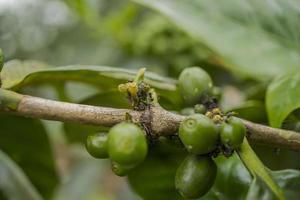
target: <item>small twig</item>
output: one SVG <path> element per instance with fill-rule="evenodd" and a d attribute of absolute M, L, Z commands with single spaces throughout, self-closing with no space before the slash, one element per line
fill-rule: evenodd
<path fill-rule="evenodd" d="M 7 90 L 0 89 L 0 99 L 1 111 L 17 115 L 26 117 L 77 123 L 107 126 L 109 127 L 126 120 L 126 113 L 128 113 L 132 116 L 132 120 L 139 123 L 144 111 L 137 111 L 126 109 L 120 109 L 85 105 L 55 101 L 46 99 L 23 95 Z M 282 148 L 300 151 L 300 134 L 296 132 L 287 130 L 277 129 L 243 120 L 243 121 L 247 128 L 248 132 L 247 136 L 250 141 L 260 144 L 270 146 L 274 148 Z M 151 130 L 155 135 L 168 135 L 177 134 L 180 122 L 186 117 L 169 112 L 158 106 L 155 106 L 151 108 L 152 117 Z"/>

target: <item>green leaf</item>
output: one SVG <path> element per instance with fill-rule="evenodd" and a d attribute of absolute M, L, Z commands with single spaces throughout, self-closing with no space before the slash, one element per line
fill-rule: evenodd
<path fill-rule="evenodd" d="M 2 88 L 9 89 L 14 86 L 20 83 L 22 79 L 31 73 L 49 68 L 46 64 L 38 61 L 29 60 L 29 61 L 22 62 L 18 60 L 13 60 L 4 64 L 3 68 L 2 68 L 0 76 L 2 85 L 1 86 Z"/>
<path fill-rule="evenodd" d="M 6 115 L 0 114 L 0 136 L 1 134 L 0 146 L 1 150 L 7 154 L 23 169 L 25 173 L 43 197 L 50 198 L 53 191 L 59 180 L 56 172 L 52 152 L 48 138 L 45 130 L 40 121 L 36 120 L 13 116 Z"/>
<path fill-rule="evenodd" d="M 214 185 L 210 192 L 201 199 L 206 200 L 218 199 L 227 200 L 246 200 L 258 199 L 271 200 L 278 199 L 263 180 L 257 176 L 252 179 L 251 175 L 237 155 L 234 153 L 232 157 L 227 158 L 220 156 L 215 159 L 218 166 L 218 172 L 216 180 Z M 272 178 L 278 185 L 283 191 L 286 199 L 297 199 L 300 194 L 299 186 L 300 172 L 299 170 L 292 170 L 270 171 L 268 169 L 268 172 Z"/>
<path fill-rule="evenodd" d="M 270 125 L 274 127 L 280 127 L 284 119 L 294 110 L 300 107 L 300 72 L 297 73 L 287 74 L 279 77 L 273 80 L 273 81 L 269 86 L 267 90 L 266 99 L 266 106 L 268 114 Z"/>
<path fill-rule="evenodd" d="M 298 170 L 294 170 L 288 169 L 286 170 L 276 171 L 272 171 L 271 174 L 274 179 L 278 184 L 281 188 L 284 188 L 284 192 L 286 197 L 286 199 L 297 199 L 300 195 L 300 183 L 299 185 L 300 179 L 300 171 Z"/>
<path fill-rule="evenodd" d="M 228 200 L 232 199 L 241 200 L 245 199 L 248 189 L 249 185 L 252 181 L 252 177 L 239 158 L 235 153 L 230 158 L 226 158 L 222 156 L 220 156 L 215 160 L 218 167 L 218 171 L 216 180 L 211 192 L 215 194 L 219 199 L 228 199 Z"/>
<path fill-rule="evenodd" d="M 126 95 L 120 92 L 115 90 L 110 90 L 112 91 L 107 91 L 99 93 L 88 98 L 80 102 L 80 104 L 92 105 L 97 106 L 111 107 L 118 108 L 130 108 L 130 104 L 127 98 L 126 99 Z"/>
<path fill-rule="evenodd" d="M 272 193 L 263 181 L 259 178 L 255 177 L 251 184 L 250 185 L 246 198 L 245 198 L 246 200 L 261 199 L 269 200 L 276 199 Z"/>
<path fill-rule="evenodd" d="M 261 179 L 275 195 L 278 199 L 283 200 L 285 199 L 283 192 L 279 187 L 276 182 L 275 183 L 269 172 L 263 164 L 256 155 L 254 151 L 253 151 L 248 143 L 247 139 L 244 139 L 244 141 L 238 151 L 238 154 L 245 165 L 251 173 L 252 174 L 254 178 Z"/>
<path fill-rule="evenodd" d="M 283 188 L 286 199 L 298 199 L 298 198 L 300 194 L 300 187 L 299 183 L 300 179 L 300 171 L 298 170 L 283 170 L 279 171 L 271 171 L 270 173 L 275 181 L 276 181 L 281 188 Z M 266 185 L 260 178 L 255 178 L 251 184 L 247 195 L 247 200 L 258 199 L 272 200 L 277 198 L 274 195 Z"/>
<path fill-rule="evenodd" d="M 53 68 L 47 67 L 43 64 L 36 65 L 37 62 L 33 61 L 26 61 L 22 62 L 17 60 L 13 60 L 5 64 L 1 72 L 2 88 L 7 89 L 12 89 L 16 88 L 21 87 L 25 84 L 33 84 L 37 82 L 47 81 L 52 80 L 72 80 L 98 84 L 100 88 L 116 88 L 117 85 L 126 81 L 134 79 L 137 71 L 133 70 L 129 70 L 121 68 L 117 68 L 105 66 L 79 66 L 81 65 L 73 66 L 57 67 Z M 166 78 L 150 72 L 146 72 L 145 77 L 145 81 L 154 87 L 161 89 L 173 91 L 176 90 L 176 81 L 170 78 Z"/>
<path fill-rule="evenodd" d="M 42 198 L 35 188 L 32 184 L 27 177 L 16 163 L 8 157 L 5 153 L 0 150 L 0 191 L 3 192 L 8 199 L 21 200 L 42 200 Z"/>
<path fill-rule="evenodd" d="M 255 100 L 250 100 L 245 102 L 241 105 L 230 109 L 230 111 L 233 111 L 237 113 L 239 117 L 240 117 L 247 120 L 258 123 L 262 123 L 267 122 L 267 115 L 265 110 L 265 106 L 263 102 Z"/>
<path fill-rule="evenodd" d="M 294 71 L 299 70 L 300 56 L 299 40 L 300 36 L 299 31 L 300 27 L 297 20 L 299 2 L 293 0 L 293 5 L 287 1 L 280 1 L 276 0 L 268 1 L 247 1 L 231 0 L 227 1 L 209 0 L 192 0 L 188 1 L 176 0 L 167 0 L 163 1 L 157 0 L 133 0 L 136 2 L 154 9 L 166 16 L 174 23 L 188 34 L 211 49 L 219 63 L 236 73 L 256 79 L 263 80 L 273 77 L 287 71 Z"/>
<path fill-rule="evenodd" d="M 44 82 L 49 83 L 61 81 L 74 81 L 83 82 L 95 85 L 100 89 L 108 91 L 109 90 L 115 90 L 118 86 L 120 84 L 133 79 L 138 71 L 104 66 L 72 66 L 58 67 L 52 68 L 43 64 L 38 64 L 37 62 L 29 61 L 22 62 L 17 60 L 14 60 L 9 62 L 5 63 L 0 75 L 2 83 L 2 88 L 7 89 L 18 90 L 25 86 L 43 83 Z M 177 91 L 176 85 L 177 81 L 173 79 L 160 76 L 154 73 L 146 72 L 145 77 L 145 81 L 153 87 L 154 87 L 161 97 L 171 102 L 175 105 L 179 105 L 181 103 L 181 99 Z"/>

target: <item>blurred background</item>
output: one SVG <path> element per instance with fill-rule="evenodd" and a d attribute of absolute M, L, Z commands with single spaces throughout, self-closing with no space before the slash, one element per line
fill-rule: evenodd
<path fill-rule="evenodd" d="M 157 13 L 130 1 L 121 1 L 115 0 L 111 1 L 97 0 L 67 0 L 63 1 L 57 0 L 52 1 L 34 0 L 0 0 L 1 25 L 0 36 L 1 47 L 5 53 L 6 60 L 10 60 L 14 58 L 23 59 L 31 59 L 40 60 L 55 66 L 76 64 L 103 65 L 116 66 L 128 68 L 137 68 L 141 66 L 147 66 L 152 71 L 156 71 L 162 74 L 177 76 L 183 67 L 208 62 L 207 60 L 210 55 L 209 50 L 188 36 L 177 28 L 169 21 L 164 17 Z"/>
<path fill-rule="evenodd" d="M 171 20 L 158 12 L 152 10 L 141 4 L 124 0 L 0 0 L 0 46 L 5 56 L 5 61 L 16 59 L 23 60 L 37 60 L 50 66 L 85 65 L 100 65 L 134 69 L 145 67 L 150 71 L 166 76 L 177 78 L 182 69 L 191 66 L 201 66 L 211 75 L 216 85 L 222 87 L 221 105 L 224 110 L 237 110 L 244 118 L 261 123 L 268 123 L 264 105 L 264 96 L 267 82 L 273 77 L 288 69 L 299 69 L 299 60 L 298 47 L 300 36 L 299 13 L 300 5 L 289 1 L 285 4 L 253 1 L 249 4 L 230 1 L 236 5 L 232 6 L 220 2 L 199 1 L 199 8 L 208 12 L 198 17 L 208 24 L 199 21 L 199 26 L 190 26 L 190 32 L 185 30 L 188 25 L 179 20 L 176 26 L 176 17 Z M 69 200 L 130 200 L 138 198 L 132 191 L 125 178 L 120 178 L 112 174 L 109 161 L 94 159 L 86 153 L 83 143 L 87 134 L 100 130 L 94 127 L 83 126 L 46 121 L 39 123 L 17 118 L 2 117 L 0 125 L 8 130 L 27 134 L 23 141 L 21 134 L 17 135 L 12 146 L 31 145 L 32 148 L 26 148 L 31 156 L 13 149 L 2 141 L 4 150 L 20 165 L 37 189 L 46 199 Z M 97 104 L 97 98 L 90 98 L 100 93 L 98 88 L 83 83 L 70 82 L 58 84 L 54 87 L 44 84 L 22 88 L 22 93 L 53 99 L 78 103 Z M 256 151 L 271 169 L 281 169 L 286 167 L 299 168 L 300 163 L 294 159 L 296 154 L 285 151 L 275 155 L 273 149 L 257 147 Z M 9 124 L 24 123 L 29 129 L 13 127 L 14 131 Z M 192 34 L 198 32 L 197 27 L 204 31 L 202 40 Z M 41 152 L 46 152 L 45 157 L 32 153 L 45 146 Z M 294 129 L 294 122 L 283 124 L 288 128 Z M 285 65 L 275 66 L 274 62 L 280 63 L 288 60 Z M 239 38 L 242 31 L 249 33 Z M 37 137 L 43 138 L 47 142 L 43 143 Z M 218 26 L 219 18 L 224 27 Z M 120 103 L 121 107 L 129 106 L 124 103 Z M 53 159 L 48 159 L 47 154 L 52 155 Z M 193 16 L 193 11 L 185 14 Z M 288 13 L 288 18 L 281 18 Z M 266 59 L 260 58 L 263 53 Z"/>

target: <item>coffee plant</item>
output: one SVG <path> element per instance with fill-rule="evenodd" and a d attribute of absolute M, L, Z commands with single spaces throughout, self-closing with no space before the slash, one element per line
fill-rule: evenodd
<path fill-rule="evenodd" d="M 300 4 L 296 1 L 242 1 L 195 0 L 191 1 L 169 0 L 133 0 L 129 2 L 113 0 L 110 4 L 104 1 L 58 0 L 46 8 L 44 12 L 60 6 L 76 16 L 76 22 L 65 23 L 68 28 L 60 30 L 57 24 L 43 36 L 54 33 L 53 38 L 34 51 L 38 38 L 25 48 L 28 41 L 14 39 L 16 48 L 9 48 L 13 43 L 1 43 L 4 37 L 1 33 L 12 29 L 1 24 L 10 17 L 2 18 L 0 6 L 0 117 L 0 200 L 60 200 L 125 199 L 166 200 L 170 199 L 237 200 L 263 199 L 268 200 L 300 199 L 300 162 L 299 158 L 300 142 L 300 53 L 299 49 L 300 27 L 298 21 Z M 39 21 L 42 12 L 38 11 L 35 18 L 28 27 L 45 26 L 46 21 Z M 75 64 L 55 67 L 61 63 L 70 63 L 75 63 L 103 63 L 120 67 Z M 25 30 L 21 28 L 20 35 L 29 37 Z M 11 37 L 17 37 L 15 28 Z M 32 5 L 41 9 L 43 4 Z M 28 60 L 37 58 L 47 61 Z"/>

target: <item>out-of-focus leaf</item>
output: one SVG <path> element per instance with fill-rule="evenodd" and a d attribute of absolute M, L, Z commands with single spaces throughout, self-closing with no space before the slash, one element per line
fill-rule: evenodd
<path fill-rule="evenodd" d="M 294 169 L 300 169 L 300 166 L 299 153 L 294 151 L 291 151 L 283 149 L 276 149 L 260 145 L 250 144 L 257 155 L 267 168 L 273 170 Z"/>
<path fill-rule="evenodd" d="M 118 108 L 130 108 L 130 105 L 128 100 L 126 97 L 126 95 L 118 91 L 114 90 L 115 91 L 105 91 L 90 97 L 79 103 L 82 104 L 99 106 L 111 107 Z"/>
<path fill-rule="evenodd" d="M 216 199 L 229 200 L 233 199 L 238 200 L 242 200 L 246 199 L 248 200 L 257 199 L 272 200 L 277 199 L 274 194 L 261 178 L 257 176 L 253 179 L 251 178 L 250 174 L 245 167 L 240 159 L 235 155 L 235 154 L 229 158 L 219 157 L 215 160 L 218 166 L 218 171 L 217 178 L 213 187 L 208 194 L 204 196 L 201 200 L 209 200 Z M 278 185 L 283 191 L 286 199 L 298 199 L 300 191 L 299 188 L 300 171 L 295 170 L 268 171 L 268 172 L 272 178 Z"/>
<path fill-rule="evenodd" d="M 265 99 L 267 87 L 269 85 L 269 81 L 265 82 L 247 81 L 246 82 L 241 84 L 241 89 L 243 92 L 245 96 L 245 99 L 250 100 L 264 101 Z"/>
<path fill-rule="evenodd" d="M 298 199 L 300 194 L 300 171 L 296 170 L 283 170 L 279 171 L 270 171 L 270 173 L 279 186 L 279 187 L 283 189 L 284 193 L 286 199 Z M 262 180 L 258 178 L 255 178 L 251 184 L 247 195 L 247 200 L 257 199 L 272 200 L 277 198 L 274 195 Z"/>
<path fill-rule="evenodd" d="M 129 70 L 104 66 L 70 66 L 50 68 L 36 67 L 36 63 L 31 67 L 31 62 L 27 63 L 26 61 L 22 62 L 16 60 L 5 63 L 1 73 L 2 88 L 17 90 L 25 86 L 45 82 L 62 81 L 66 81 L 70 80 L 88 83 L 96 86 L 101 89 L 108 91 L 112 89 L 116 89 L 119 84 L 134 79 L 137 71 L 133 70 Z M 146 72 L 145 77 L 145 82 L 146 82 L 156 89 L 159 95 L 176 105 L 180 104 L 181 99 L 177 91 L 176 80 L 160 76 L 154 73 Z"/>
<path fill-rule="evenodd" d="M 218 173 L 216 181 L 212 189 L 203 199 L 207 200 L 216 199 L 220 199 L 229 200 L 233 199 L 242 200 L 246 199 L 248 200 L 257 199 L 272 200 L 277 199 L 274 194 L 261 178 L 255 177 L 252 181 L 249 173 L 243 165 L 240 159 L 239 159 L 235 155 L 227 159 L 220 157 L 217 158 L 216 161 L 218 165 Z M 299 195 L 299 186 L 300 171 L 295 170 L 268 171 L 268 172 L 272 178 L 279 186 L 283 191 L 286 199 L 296 199 Z"/>
<path fill-rule="evenodd" d="M 282 189 L 283 187 L 286 199 L 295 199 L 299 198 L 300 194 L 300 171 L 298 170 L 294 170 L 289 169 L 285 170 L 277 171 L 272 171 L 271 174 L 274 179 Z"/>
<path fill-rule="evenodd" d="M 238 154 L 245 165 L 254 177 L 256 179 L 262 180 L 265 185 L 271 190 L 278 199 L 283 200 L 285 199 L 283 192 L 281 189 L 273 179 L 268 170 L 256 155 L 254 151 L 253 151 L 248 143 L 247 139 L 245 138 L 239 150 L 238 149 Z"/>
<path fill-rule="evenodd" d="M 71 8 L 84 20 L 87 24 L 88 25 L 93 27 L 99 25 L 100 21 L 100 19 L 98 15 L 97 8 L 95 8 L 86 1 L 84 0 L 64 0 L 68 5 Z"/>
<path fill-rule="evenodd" d="M 162 200 L 169 199 L 176 200 L 183 199 L 175 189 L 175 181 L 174 177 L 178 166 L 183 159 L 185 154 L 180 148 L 175 147 L 171 144 L 167 142 L 167 143 L 158 144 L 158 146 L 153 146 L 148 155 L 145 161 L 138 166 L 129 174 L 128 179 L 133 191 L 137 193 L 142 199 L 147 200 Z"/>
<path fill-rule="evenodd" d="M 274 127 L 280 127 L 284 119 L 294 110 L 300 107 L 300 73 L 298 72 L 281 76 L 273 80 L 273 81 L 269 86 L 267 90 L 266 99 L 266 106 L 268 114 L 270 124 Z"/>
<path fill-rule="evenodd" d="M 27 61 L 22 62 L 17 60 L 13 60 L 5 64 L 1 72 L 2 87 L 6 89 L 12 89 L 20 87 L 24 85 L 33 84 L 37 82 L 56 80 L 73 80 L 94 83 L 98 83 L 100 88 L 105 88 L 115 87 L 118 83 L 130 80 L 133 80 L 137 72 L 138 71 L 133 70 L 129 70 L 121 68 L 117 68 L 105 66 L 81 66 L 83 65 L 48 68 L 40 67 L 44 64 L 37 65 L 34 61 L 27 62 Z M 156 87 L 159 89 L 163 89 L 172 91 L 176 90 L 176 81 L 170 78 L 163 77 L 156 74 L 150 72 L 146 72 L 145 77 L 145 81 L 154 87 Z M 21 70 L 26 69 L 26 72 Z M 34 62 L 34 66 L 33 67 L 32 62 Z M 24 69 L 24 65 L 26 66 Z M 25 65 L 29 65 L 28 67 Z"/>
<path fill-rule="evenodd" d="M 218 197 L 218 199 L 222 199 L 231 200 L 229 199 L 241 200 L 245 199 L 246 194 L 248 190 L 249 185 L 253 179 L 250 174 L 236 154 L 235 154 L 229 158 L 221 157 L 217 157 L 216 161 L 218 168 L 217 176 L 216 181 L 210 193 L 215 193 L 214 195 Z"/>
<path fill-rule="evenodd" d="M 250 186 L 246 197 L 245 199 L 248 200 L 259 199 L 270 200 L 277 199 L 269 189 L 266 185 L 259 177 L 255 177 Z"/>
<path fill-rule="evenodd" d="M 42 198 L 30 181 L 29 181 L 27 177 L 19 167 L 17 164 L 1 151 L 0 152 L 0 190 L 4 195 L 5 193 L 6 198 L 14 200 L 42 200 Z M 1 199 L 1 194 L 0 197 Z"/>
<path fill-rule="evenodd" d="M 2 50 L 0 48 L 0 69 L 1 69 L 4 63 L 4 58 Z"/>
<path fill-rule="evenodd" d="M 250 100 L 243 103 L 243 104 L 237 107 L 230 109 L 230 111 L 233 111 L 237 113 L 239 117 L 249 120 L 253 122 L 262 123 L 267 122 L 267 115 L 265 110 L 265 106 L 263 102 L 254 100 Z"/>
<path fill-rule="evenodd" d="M 126 96 L 118 91 L 110 91 L 106 92 L 100 93 L 84 100 L 79 104 L 82 104 L 98 106 L 104 106 L 118 108 L 129 108 L 129 104 L 126 98 Z M 107 131 L 108 129 L 104 127 L 99 126 L 85 125 L 70 123 L 64 123 L 64 128 L 66 136 L 69 142 L 73 143 L 74 142 L 85 142 L 87 136 L 90 134 L 101 131 Z"/>
<path fill-rule="evenodd" d="M 93 134 L 99 132 L 108 132 L 109 129 L 105 127 L 99 126 L 85 125 L 70 123 L 64 123 L 64 127 L 65 135 L 67 139 L 68 142 L 73 143 L 85 143 L 86 141 L 86 139 L 89 134 Z"/>
<path fill-rule="evenodd" d="M 92 194 L 96 190 L 98 189 L 99 183 L 103 174 L 107 168 L 107 163 L 103 161 L 87 159 L 83 159 L 75 164 L 69 176 L 68 181 L 58 186 L 57 190 L 54 195 L 53 200 L 86 200 L 88 196 Z"/>
<path fill-rule="evenodd" d="M 175 173 L 178 166 L 175 162 L 170 162 L 169 159 L 163 158 L 153 158 L 150 157 L 134 170 L 133 174 L 129 175 L 129 181 L 133 190 L 143 199 L 146 200 L 156 199 L 158 200 L 173 199 L 183 199 L 175 189 L 174 180 Z"/>
<path fill-rule="evenodd" d="M 254 79 L 265 80 L 288 71 L 294 71 L 299 70 L 300 58 L 299 43 L 300 33 L 299 35 L 300 26 L 297 21 L 299 14 L 298 8 L 300 4 L 297 0 L 281 1 L 277 0 L 265 1 L 245 1 L 231 0 L 227 1 L 209 0 L 193 0 L 189 1 L 173 0 L 167 0 L 163 1 L 157 0 L 133 0 L 136 2 L 152 8 L 160 12 L 165 15 L 180 28 L 213 51 L 218 61 L 232 71 Z"/>
<path fill-rule="evenodd" d="M 12 86 L 17 85 L 21 80 L 29 74 L 35 72 L 35 71 L 44 70 L 48 68 L 48 66 L 44 63 L 37 61 L 29 60 L 25 62 L 23 62 L 16 60 L 12 60 L 12 61 L 5 63 L 1 71 L 0 78 L 1 76 L 1 83 L 2 83 L 1 87 L 9 89 L 11 85 Z"/>
<path fill-rule="evenodd" d="M 51 197 L 53 191 L 59 180 L 56 172 L 52 153 L 48 138 L 44 128 L 40 122 L 41 121 L 36 120 L 13 116 L 6 115 L 0 114 L 0 130 L 1 128 L 0 136 L 1 134 L 0 146 L 1 150 L 7 154 L 23 169 L 25 173 L 43 197 L 47 198 L 46 199 Z"/>
<path fill-rule="evenodd" d="M 99 89 L 93 85 L 88 84 L 84 83 L 74 82 L 70 81 L 65 84 L 64 84 L 63 88 L 58 88 L 58 90 L 62 90 L 63 95 L 62 95 L 66 101 L 70 101 L 76 103 L 81 102 L 86 99 L 90 97 L 99 93 Z"/>

